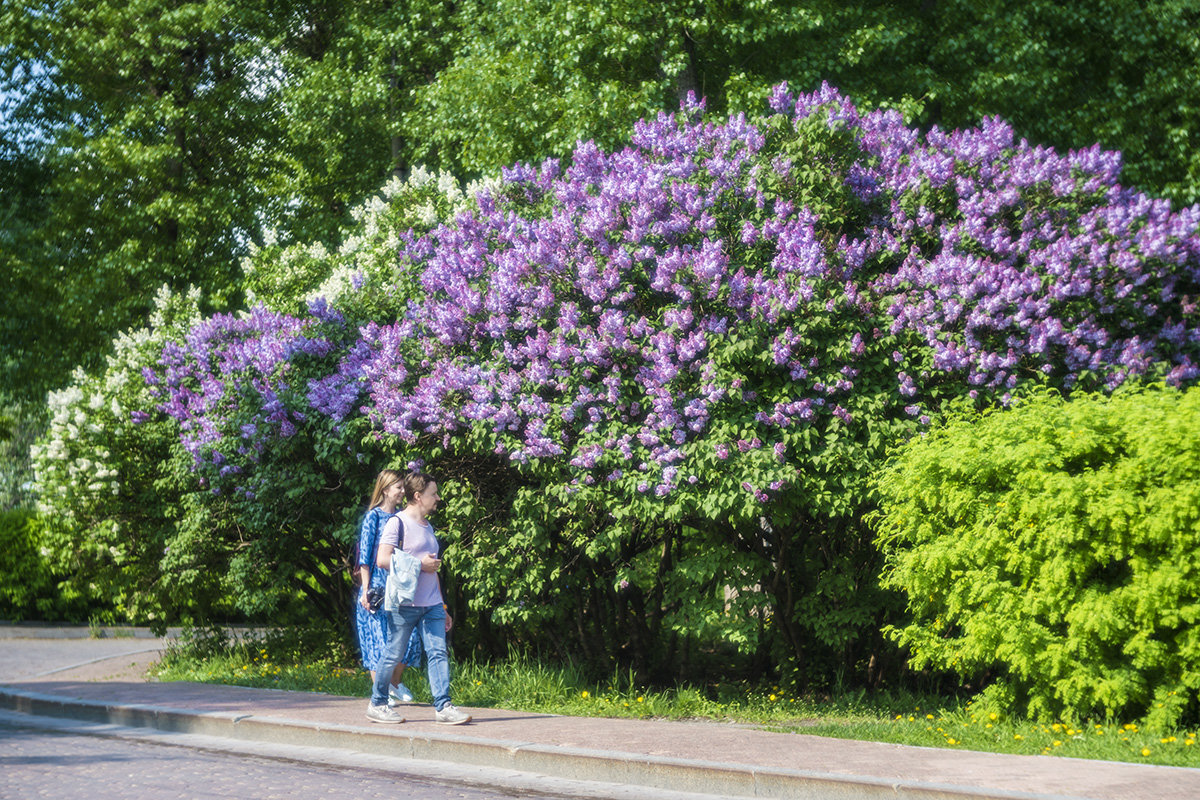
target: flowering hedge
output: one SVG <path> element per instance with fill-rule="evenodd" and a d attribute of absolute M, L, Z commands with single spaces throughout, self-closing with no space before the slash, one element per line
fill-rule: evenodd
<path fill-rule="evenodd" d="M 49 433 L 31 450 L 47 568 L 65 579 L 59 594 L 110 606 L 118 618 L 161 626 L 190 617 L 196 609 L 228 607 L 221 598 L 233 588 L 221 580 L 228 573 L 228 552 L 215 552 L 211 543 L 227 526 L 196 501 L 197 489 L 187 470 L 191 460 L 180 444 L 178 424 L 160 414 L 150 415 L 154 404 L 141 370 L 160 359 L 164 345 L 182 338 L 189 329 L 201 321 L 198 292 L 173 296 L 164 288 L 158 295 L 148 326 L 117 336 L 103 371 L 90 375 L 76 369 L 71 386 L 49 395 Z M 195 511 L 182 519 L 187 508 Z"/>
<path fill-rule="evenodd" d="M 476 629 L 505 624 L 510 638 L 551 636 L 564 650 L 602 657 L 620 650 L 642 666 L 668 668 L 703 641 L 724 640 L 812 676 L 882 664 L 876 632 L 896 604 L 877 584 L 878 557 L 861 517 L 872 505 L 868 479 L 889 445 L 924 427 L 952 397 L 1003 403 L 1023 383 L 1110 389 L 1136 376 L 1183 384 L 1196 378 L 1200 337 L 1193 301 L 1200 286 L 1200 208 L 1180 209 L 1119 187 L 1120 155 L 1094 149 L 1062 155 L 1022 142 L 998 119 L 967 131 L 918 133 L 892 111 L 862 112 L 831 88 L 796 97 L 780 86 L 763 118 L 709 121 L 700 102 L 637 124 L 625 149 L 610 153 L 582 142 L 568 160 L 516 165 L 466 196 L 426 180 L 368 205 L 347 247 L 332 255 L 275 248 L 259 256 L 264 284 L 285 290 L 246 315 L 211 317 L 168 346 L 144 378 L 158 397 L 155 410 L 178 422 L 199 479 L 237 511 L 253 539 L 277 541 L 266 552 L 286 553 L 277 522 L 296 504 L 323 502 L 353 464 L 424 463 L 447 483 L 441 524 L 452 543 L 456 596 L 487 612 Z M 311 496 L 279 494 L 300 466 L 313 472 Z M 299 285 L 330 289 L 301 306 Z"/>

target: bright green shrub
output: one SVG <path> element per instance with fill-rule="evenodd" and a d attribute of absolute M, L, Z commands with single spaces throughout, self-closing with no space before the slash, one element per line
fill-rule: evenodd
<path fill-rule="evenodd" d="M 1110 398 L 1078 395 L 1069 402 L 1045 392 L 1004 411 L 961 419 L 906 445 L 880 478 L 881 508 L 875 518 L 886 561 L 883 583 L 908 594 L 911 622 L 888 629 L 893 637 L 911 651 L 914 666 L 953 671 L 967 679 L 994 676 L 993 696 L 1009 697 L 1031 715 L 1109 715 L 1146 718 L 1151 724 L 1170 725 L 1196 717 L 1200 678 L 1200 401 L 1200 390 L 1157 389 L 1122 391 Z"/>
<path fill-rule="evenodd" d="M 70 589 L 62 590 L 59 585 L 64 576 L 54 569 L 48 559 L 43 545 L 44 527 L 41 520 L 34 512 L 27 510 L 0 510 L 0 552 L 5 553 L 0 563 L 0 618 L 10 620 L 81 621 L 107 606 L 102 602 Z"/>
<path fill-rule="evenodd" d="M 17 510 L 0 512 L 0 547 L 6 555 L 0 565 L 0 616 L 7 618 L 23 618 L 34 602 L 39 593 L 50 583 L 44 562 L 38 551 L 35 532 L 36 516 L 28 511 Z"/>

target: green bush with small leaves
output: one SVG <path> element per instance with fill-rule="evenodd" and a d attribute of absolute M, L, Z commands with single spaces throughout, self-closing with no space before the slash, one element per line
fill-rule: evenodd
<path fill-rule="evenodd" d="M 45 528 L 41 518 L 33 510 L 0 510 L 0 550 L 5 556 L 0 562 L 0 619 L 20 621 L 30 620 L 79 622 L 101 614 L 108 605 L 98 598 L 89 596 L 71 587 L 62 585 L 65 576 L 50 563 L 44 546 Z"/>
<path fill-rule="evenodd" d="M 1200 388 L 1186 391 L 1153 387 L 1119 392 L 1111 397 L 1075 395 L 1069 402 L 1045 391 L 1003 411 L 962 417 L 904 446 L 878 481 L 882 504 L 874 519 L 886 560 L 883 583 L 907 594 L 911 621 L 887 629 L 893 638 L 911 651 L 913 666 L 947 671 L 988 684 L 987 700 L 1041 718 L 1064 715 L 1140 718 L 1158 728 L 1196 720 L 1200 687 L 1200 404 Z"/>

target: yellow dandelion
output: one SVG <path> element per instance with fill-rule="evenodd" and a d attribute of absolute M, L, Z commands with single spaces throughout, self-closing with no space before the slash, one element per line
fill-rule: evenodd
<path fill-rule="evenodd" d="M 637 702 L 640 703 L 644 702 L 644 698 L 643 696 L 639 696 L 637 699 Z"/>
<path fill-rule="evenodd" d="M 1055 740 L 1051 743 L 1053 747 L 1059 747 L 1063 744 L 1061 740 Z"/>
<path fill-rule="evenodd" d="M 934 715 L 930 714 L 926 714 L 926 716 L 925 718 L 929 720 L 933 720 L 934 719 Z"/>
<path fill-rule="evenodd" d="M 584 690 L 582 691 L 581 692 L 581 696 L 584 700 L 585 699 L 589 698 L 590 694 L 588 690 Z"/>
<path fill-rule="evenodd" d="M 1023 736 L 1020 734 L 1015 734 L 1014 736 L 1014 740 L 1017 741 L 1023 741 Z"/>
<path fill-rule="evenodd" d="M 1141 756 L 1146 757 L 1150 756 L 1151 752 L 1149 748 L 1143 748 L 1141 751 Z"/>
<path fill-rule="evenodd" d="M 773 702 L 776 701 L 777 697 L 775 694 L 771 694 L 770 696 L 769 694 L 769 700 Z"/>

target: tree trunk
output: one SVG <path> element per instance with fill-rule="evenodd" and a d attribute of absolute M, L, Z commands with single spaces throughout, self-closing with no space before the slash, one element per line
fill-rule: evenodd
<path fill-rule="evenodd" d="M 388 75 L 389 97 L 389 110 L 388 119 L 392 130 L 391 141 L 391 172 L 392 176 L 401 180 L 406 179 L 407 170 L 403 168 L 400 161 L 401 141 L 397 107 L 397 101 L 399 90 L 399 82 L 397 58 L 396 52 L 392 51 L 390 61 L 390 70 Z"/>
<path fill-rule="evenodd" d="M 803 639 L 795 623 L 794 616 L 795 601 L 794 590 L 795 579 L 788 563 L 790 555 L 789 546 L 793 532 L 781 530 L 776 539 L 775 556 L 775 569 L 772 579 L 771 594 L 775 599 L 775 613 L 788 645 L 793 654 L 794 664 L 799 673 L 804 661 Z"/>
<path fill-rule="evenodd" d="M 687 99 L 690 92 L 698 100 L 703 97 L 703 91 L 698 79 L 696 46 L 689 29 L 684 28 L 681 34 L 683 49 L 686 56 L 686 63 L 684 69 L 675 76 L 675 92 L 677 101 L 681 106 Z"/>

